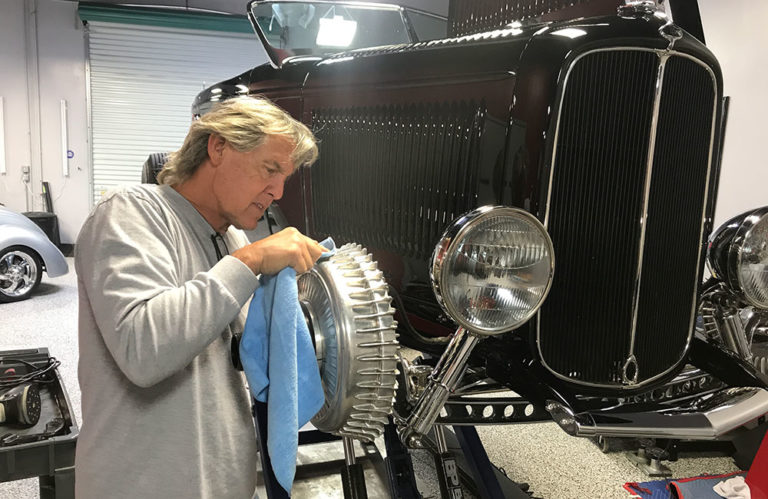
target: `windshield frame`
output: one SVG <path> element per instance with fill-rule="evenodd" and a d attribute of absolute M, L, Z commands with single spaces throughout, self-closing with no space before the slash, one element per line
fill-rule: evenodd
<path fill-rule="evenodd" d="M 410 7 L 406 7 L 394 4 L 352 1 L 320 0 L 250 0 L 247 5 L 247 16 L 254 30 L 257 34 L 269 58 L 271 65 L 275 68 L 280 68 L 288 59 L 297 58 L 321 60 L 324 56 L 313 54 L 300 54 L 290 50 L 277 48 L 270 44 L 251 8 L 256 4 L 277 3 L 309 3 L 335 5 L 343 5 L 353 7 L 369 9 L 377 9 L 398 12 L 409 39 L 409 43 L 419 41 L 413 25 L 408 15 L 408 11 L 414 12 L 442 19 L 447 18 L 434 13 Z M 338 50 L 342 52 L 346 50 Z"/>

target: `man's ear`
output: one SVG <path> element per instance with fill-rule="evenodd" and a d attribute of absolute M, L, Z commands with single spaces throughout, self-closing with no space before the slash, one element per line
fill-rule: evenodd
<path fill-rule="evenodd" d="M 226 140 L 218 134 L 213 133 L 209 135 L 207 147 L 208 156 L 212 165 L 215 167 L 221 164 L 224 148 L 226 144 Z"/>

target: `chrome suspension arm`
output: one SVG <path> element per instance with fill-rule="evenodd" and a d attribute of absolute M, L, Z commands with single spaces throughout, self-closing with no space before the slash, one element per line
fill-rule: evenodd
<path fill-rule="evenodd" d="M 415 409 L 408 418 L 404 426 L 399 429 L 400 439 L 406 446 L 415 447 L 420 447 L 422 436 L 428 433 L 450 395 L 456 388 L 466 369 L 466 364 L 472 351 L 480 338 L 472 332 L 459 328 L 454 334 L 435 368 L 429 378 L 428 385 L 419 398 Z"/>

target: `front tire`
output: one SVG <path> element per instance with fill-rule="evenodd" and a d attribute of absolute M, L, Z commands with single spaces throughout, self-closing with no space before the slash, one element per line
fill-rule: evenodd
<path fill-rule="evenodd" d="M 43 268 L 41 260 L 37 253 L 25 246 L 11 246 L 0 250 L 0 302 L 14 302 L 24 300 L 30 297 L 41 281 Z"/>

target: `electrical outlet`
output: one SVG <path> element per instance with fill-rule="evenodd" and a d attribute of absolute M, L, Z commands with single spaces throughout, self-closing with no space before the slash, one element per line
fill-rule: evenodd
<path fill-rule="evenodd" d="M 25 165 L 23 166 L 22 167 L 22 173 L 28 175 L 30 172 L 30 166 L 26 165 Z"/>

